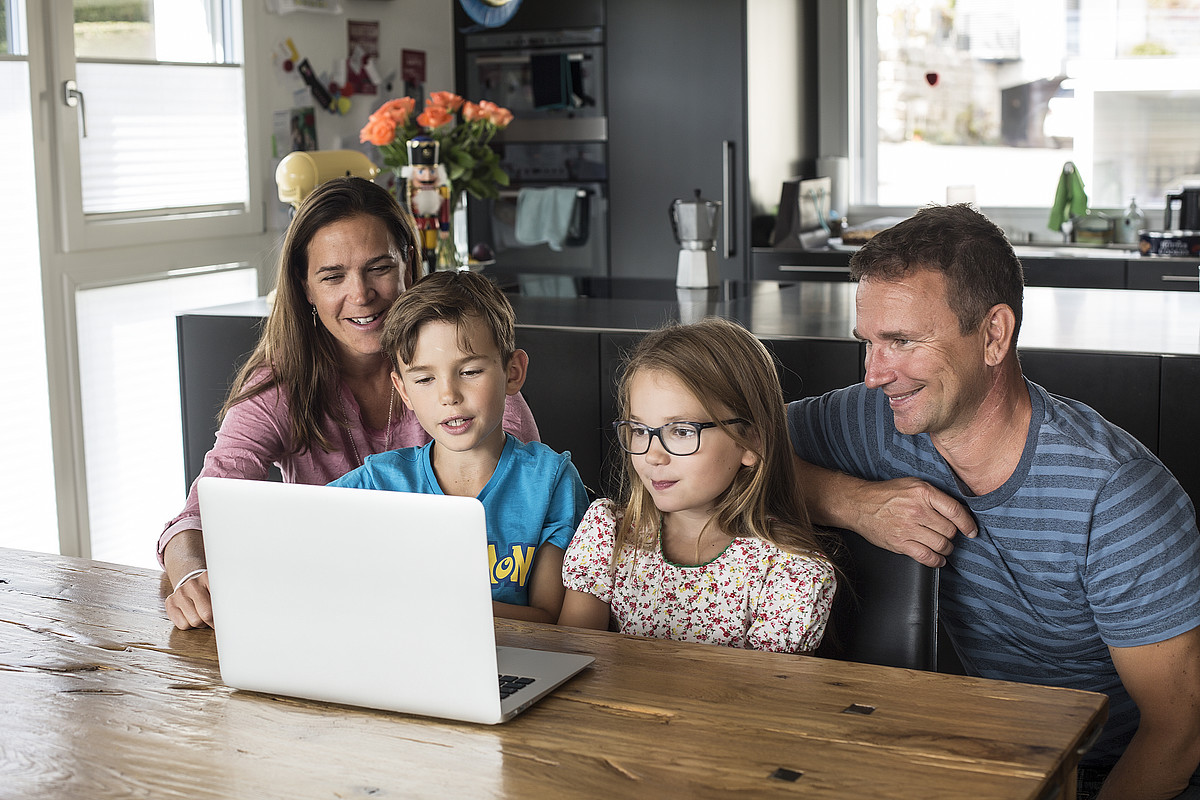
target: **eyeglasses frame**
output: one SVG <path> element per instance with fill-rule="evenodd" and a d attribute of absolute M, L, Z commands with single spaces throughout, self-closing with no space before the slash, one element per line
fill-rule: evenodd
<path fill-rule="evenodd" d="M 651 440 L 657 436 L 664 450 L 672 456 L 685 457 L 699 452 L 701 435 L 703 430 L 734 424 L 748 424 L 747 420 L 739 417 L 720 421 L 698 422 L 676 420 L 653 428 L 631 420 L 616 420 L 611 424 L 619 446 L 627 453 L 631 455 L 644 455 L 649 451 Z M 662 434 L 664 428 L 680 424 L 695 427 L 697 439 L 696 449 L 689 453 L 682 454 L 674 452 L 668 445 Z M 631 450 L 623 443 L 619 432 L 621 425 L 635 425 L 646 429 L 648 434 L 646 440 L 647 444 L 645 450 L 638 452 Z"/>

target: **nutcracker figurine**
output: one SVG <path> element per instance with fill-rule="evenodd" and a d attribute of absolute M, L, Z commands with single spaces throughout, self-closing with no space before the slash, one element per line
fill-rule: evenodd
<path fill-rule="evenodd" d="M 422 256 L 427 272 L 437 269 L 437 257 L 440 241 L 448 242 L 450 231 L 450 189 L 448 175 L 439 160 L 439 143 L 431 138 L 419 136 L 407 141 L 409 165 L 406 169 L 407 197 L 419 231 Z"/>

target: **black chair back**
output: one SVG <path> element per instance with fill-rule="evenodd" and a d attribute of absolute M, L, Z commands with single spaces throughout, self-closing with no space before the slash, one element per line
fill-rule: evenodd
<path fill-rule="evenodd" d="M 939 671 L 939 655 L 943 671 L 961 672 L 961 666 L 955 666 L 956 658 L 948 646 L 939 649 L 938 610 L 939 572 L 908 557 L 876 547 L 852 532 L 844 531 L 841 535 L 841 546 L 834 551 L 833 558 L 839 569 L 839 585 L 825 639 L 816 652 L 817 656 L 888 666 L 934 671 Z"/>

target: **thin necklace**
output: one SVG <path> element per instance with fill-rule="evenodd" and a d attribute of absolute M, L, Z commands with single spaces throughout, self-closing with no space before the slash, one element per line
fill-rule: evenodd
<path fill-rule="evenodd" d="M 343 399 L 339 391 L 338 399 L 344 423 L 348 433 L 352 449 L 358 466 L 363 466 L 365 462 L 360 455 L 355 442 L 353 432 L 350 428 L 350 423 Z M 389 394 L 389 406 L 387 424 L 385 431 L 385 452 L 390 450 L 394 404 L 396 393 L 394 387 Z M 364 439 L 369 445 L 369 441 L 366 437 L 366 425 L 363 421 Z"/>

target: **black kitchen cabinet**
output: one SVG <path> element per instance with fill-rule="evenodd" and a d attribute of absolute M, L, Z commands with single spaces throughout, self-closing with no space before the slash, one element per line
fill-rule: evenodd
<path fill-rule="evenodd" d="M 675 278 L 679 250 L 668 217 L 672 199 L 691 198 L 698 188 L 705 199 L 723 202 L 717 252 L 722 280 L 745 280 L 749 262 L 749 186 L 747 168 L 746 14 L 744 0 L 607 0 L 606 29 L 608 87 L 610 226 L 610 268 L 612 277 Z"/>
<path fill-rule="evenodd" d="M 1126 261 L 1122 259 L 1072 257 L 1050 258 L 1021 258 L 1027 286 L 1046 286 L 1072 288 L 1099 288 L 1122 289 L 1126 284 Z"/>
<path fill-rule="evenodd" d="M 1172 291 L 1185 291 L 1196 292 L 1200 287 L 1200 261 L 1183 259 L 1163 259 L 1148 257 L 1127 261 L 1127 288 Z"/>
<path fill-rule="evenodd" d="M 587 487 L 597 496 L 614 493 L 613 469 L 621 466 L 609 426 L 618 413 L 614 389 L 624 354 L 642 333 L 679 314 L 674 302 L 612 299 L 524 302 L 516 341 L 530 353 L 530 372 L 523 393 L 532 408 L 544 441 L 556 450 L 570 450 Z M 1200 462 L 1193 456 L 1200 434 L 1200 356 L 1152 355 L 1043 349 L 1021 349 L 1021 359 L 1026 375 L 1050 391 L 1086 403 L 1158 454 L 1193 498 L 1200 498 Z M 849 311 L 844 287 L 828 284 L 831 294 L 809 284 L 778 287 L 780 293 L 799 293 L 822 302 L 789 304 L 789 320 L 780 320 L 773 295 L 759 291 L 727 304 L 731 316 L 769 326 L 760 336 L 778 359 L 785 400 L 815 395 L 862 380 L 863 348 L 841 330 L 841 320 Z M 235 371 L 256 342 L 263 310 L 232 307 L 225 313 L 190 313 L 177 318 L 186 480 L 193 481 L 215 436 L 217 415 Z M 811 327 L 810 314 L 826 316 L 830 332 L 815 336 L 786 333 Z"/>
<path fill-rule="evenodd" d="M 1155 355 L 1141 355 L 1020 350 L 1020 360 L 1025 376 L 1052 393 L 1076 400 L 1090 406 L 1108 420 L 1130 433 L 1153 452 L 1157 453 L 1159 448 L 1160 371 L 1163 357 Z"/>
<path fill-rule="evenodd" d="M 785 401 L 818 395 L 859 382 L 863 379 L 864 359 L 863 346 L 857 342 L 808 340 L 768 340 L 763 342 L 776 357 Z"/>
<path fill-rule="evenodd" d="M 842 251 L 798 251 L 778 250 L 771 248 L 754 248 L 752 252 L 752 267 L 754 280 L 800 281 L 830 281 L 837 282 L 849 280 L 849 263 L 850 253 Z"/>
<path fill-rule="evenodd" d="M 527 378 L 522 392 L 533 413 L 542 442 L 557 451 L 571 451 L 572 460 L 589 492 L 596 496 L 600 488 L 604 441 L 602 427 L 605 423 L 601 407 L 600 335 L 596 333 L 520 327 L 517 331 L 517 345 L 528 353 L 530 360 Z"/>
<path fill-rule="evenodd" d="M 1200 445 L 1200 384 L 1200 358 L 1180 356 L 1163 356 L 1161 372 L 1161 411 L 1158 455 L 1190 495 L 1194 506 L 1200 503 L 1200 460 L 1197 456 L 1197 450 Z"/>

